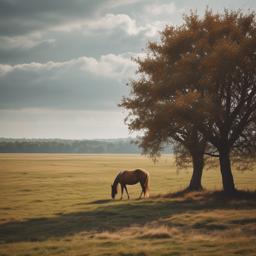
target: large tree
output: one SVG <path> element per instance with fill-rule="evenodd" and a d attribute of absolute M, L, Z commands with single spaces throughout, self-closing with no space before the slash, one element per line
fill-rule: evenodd
<path fill-rule="evenodd" d="M 182 102 L 190 96 L 194 100 L 185 102 L 186 106 L 186 111 L 180 107 L 181 114 L 186 120 L 190 120 L 191 123 L 198 124 L 198 129 L 204 136 L 218 151 L 224 191 L 232 194 L 235 190 L 235 186 L 231 169 L 230 155 L 241 155 L 244 159 L 248 156 L 255 159 L 255 134 L 256 128 L 255 124 L 256 114 L 256 26 L 255 13 L 250 13 L 244 14 L 239 11 L 237 12 L 227 11 L 222 15 L 206 11 L 204 18 L 200 20 L 196 15 L 192 15 L 186 18 L 186 24 L 185 29 L 188 31 L 194 30 L 193 36 L 194 42 L 192 47 L 188 47 L 183 50 L 191 52 L 187 55 L 195 54 L 190 61 L 189 58 L 181 59 L 178 61 L 186 62 L 188 67 L 195 67 L 198 71 L 199 77 L 191 83 L 187 83 L 189 88 L 188 93 L 177 95 L 176 102 Z M 182 76 L 188 76 L 184 72 Z"/>
<path fill-rule="evenodd" d="M 198 131 L 197 126 L 188 122 L 181 118 L 180 113 L 176 109 L 175 97 L 178 87 L 169 80 L 168 67 L 166 64 L 166 58 L 161 51 L 161 47 L 154 43 L 150 43 L 148 47 L 148 53 L 146 58 L 136 60 L 139 66 L 138 73 L 140 74 L 138 78 L 132 81 L 128 84 L 131 88 L 131 93 L 129 97 L 123 98 L 121 106 L 129 110 L 129 114 L 125 120 L 131 131 L 143 131 L 143 136 L 137 141 L 140 147 L 147 153 L 154 157 L 158 155 L 164 145 L 170 143 L 176 143 L 175 151 L 179 166 L 187 161 L 188 157 L 192 159 L 193 170 L 192 175 L 188 189 L 193 190 L 202 190 L 201 180 L 204 164 L 204 154 L 207 141 L 202 134 Z"/>
<path fill-rule="evenodd" d="M 256 97 L 256 30 L 255 13 L 248 13 L 244 14 L 239 11 L 226 11 L 222 14 L 214 14 L 207 9 L 204 16 L 201 20 L 194 12 L 184 18 L 184 24 L 178 27 L 167 26 L 161 34 L 161 43 L 149 43 L 146 58 L 137 60 L 139 67 L 138 72 L 141 76 L 130 83 L 132 89 L 129 97 L 124 98 L 121 105 L 131 111 L 126 119 L 131 130 L 144 130 L 141 146 L 147 149 L 152 148 L 153 152 L 159 149 L 159 143 L 170 138 L 180 142 L 190 142 L 190 135 L 196 133 L 198 140 L 193 143 L 195 150 L 202 141 L 204 145 L 208 141 L 217 150 L 219 158 L 224 191 L 231 193 L 235 191 L 235 187 L 231 168 L 230 155 L 247 156 L 251 159 L 255 156 L 255 143 Z"/>

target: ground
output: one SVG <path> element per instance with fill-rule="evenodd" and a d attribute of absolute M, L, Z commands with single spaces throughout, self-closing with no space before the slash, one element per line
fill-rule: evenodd
<path fill-rule="evenodd" d="M 155 164 L 148 158 L 136 155 L 74 155 L 64 154 L 60 155 L 52 154 L 0 154 L 0 255 L 107 255 L 205 255 L 256 255 L 256 189 L 255 172 L 251 171 L 243 172 L 234 171 L 236 186 L 245 192 L 241 192 L 234 198 L 225 197 L 221 192 L 214 192 L 221 189 L 221 182 L 218 168 L 210 168 L 204 172 L 203 185 L 207 190 L 200 193 L 175 193 L 183 190 L 188 183 L 191 174 L 189 170 L 181 170 L 177 171 L 172 156 L 164 156 Z M 140 190 L 139 186 L 128 186 L 132 200 L 110 200 L 110 186 L 119 170 L 137 168 L 143 168 L 149 171 L 151 176 L 150 185 L 151 198 L 143 200 L 137 200 Z"/>

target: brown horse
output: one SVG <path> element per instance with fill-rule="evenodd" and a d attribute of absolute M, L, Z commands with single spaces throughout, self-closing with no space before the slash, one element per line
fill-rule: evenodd
<path fill-rule="evenodd" d="M 130 198 L 126 185 L 133 185 L 139 183 L 140 183 L 142 190 L 142 191 L 139 198 L 141 198 L 143 193 L 145 198 L 149 196 L 149 174 L 147 171 L 140 169 L 136 169 L 132 171 L 129 171 L 126 170 L 119 172 L 114 181 L 113 185 L 111 185 L 112 191 L 111 195 L 113 200 L 114 199 L 116 194 L 117 194 L 117 187 L 119 182 L 121 186 L 121 201 L 123 197 L 123 191 L 125 188 L 126 194 L 127 192 L 128 200 Z"/>

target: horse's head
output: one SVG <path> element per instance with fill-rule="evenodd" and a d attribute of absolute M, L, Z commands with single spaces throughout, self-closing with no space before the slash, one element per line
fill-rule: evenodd
<path fill-rule="evenodd" d="M 115 199 L 115 195 L 117 194 L 117 186 L 111 185 L 111 195 L 112 199 Z"/>

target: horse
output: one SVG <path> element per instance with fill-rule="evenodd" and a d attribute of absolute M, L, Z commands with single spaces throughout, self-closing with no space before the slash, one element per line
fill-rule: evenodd
<path fill-rule="evenodd" d="M 115 197 L 117 193 L 117 187 L 119 182 L 121 186 L 121 199 L 120 197 L 121 201 L 123 197 L 123 190 L 125 189 L 129 200 L 130 198 L 126 185 L 134 185 L 138 183 L 140 183 L 142 190 L 142 191 L 139 198 L 140 200 L 142 196 L 144 193 L 144 198 L 149 196 L 149 174 L 147 171 L 140 169 L 134 169 L 136 170 L 128 171 L 129 170 L 120 171 L 117 175 L 112 185 L 111 186 L 111 193 L 112 199 L 115 199 Z"/>

